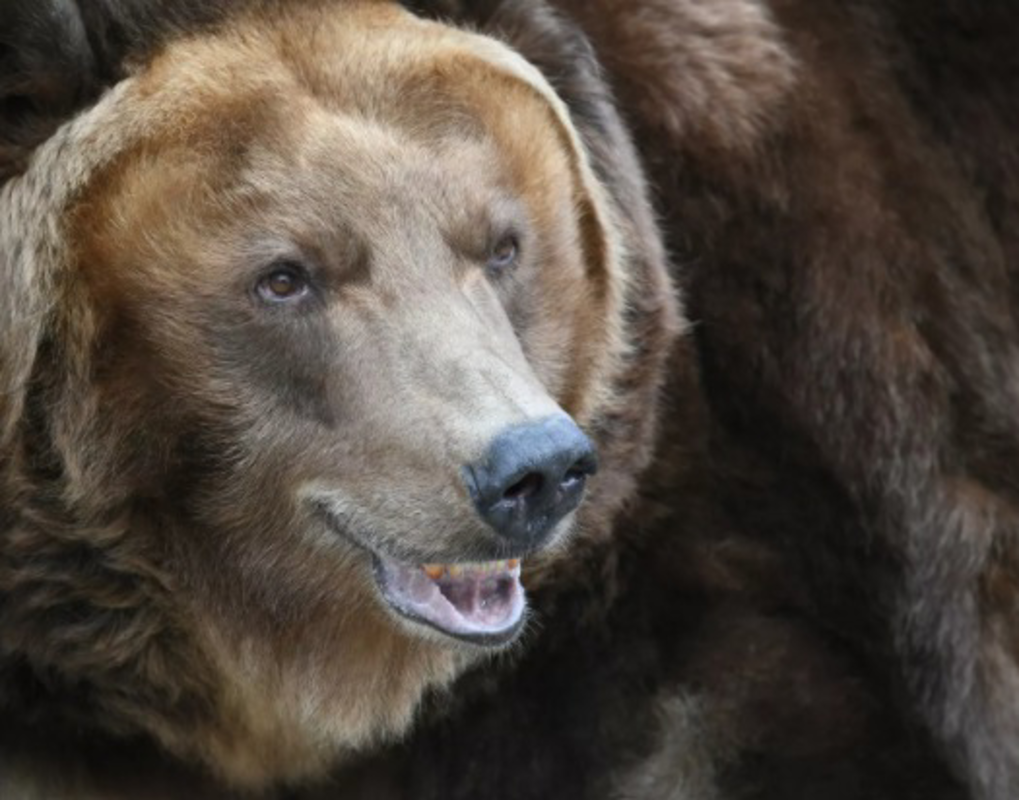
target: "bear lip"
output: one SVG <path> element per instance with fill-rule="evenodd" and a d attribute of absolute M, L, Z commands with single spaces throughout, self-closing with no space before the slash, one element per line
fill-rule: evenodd
<path fill-rule="evenodd" d="M 500 646 L 512 641 L 522 629 L 526 604 L 520 578 L 520 564 L 518 560 L 442 565 L 433 564 L 413 565 L 404 563 L 378 553 L 373 553 L 375 579 L 383 597 L 391 608 L 403 617 L 428 626 L 448 636 L 477 645 Z"/>

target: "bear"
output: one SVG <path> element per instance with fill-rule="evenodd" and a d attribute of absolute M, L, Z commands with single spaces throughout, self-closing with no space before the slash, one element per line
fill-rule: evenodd
<path fill-rule="evenodd" d="M 167 40 L 126 78 L 34 148 L 19 148 L 0 196 L 3 273 L 0 444 L 0 779 L 5 797 L 189 797 L 289 791 L 406 732 L 429 690 L 442 691 L 471 666 L 523 645 L 537 626 L 526 597 L 611 537 L 611 518 L 632 493 L 655 439 L 655 402 L 680 316 L 639 170 L 599 171 L 568 110 L 536 68 L 496 40 L 424 19 L 388 2 L 306 0 L 246 8 Z M 637 163 L 619 127 L 617 160 Z"/>
<path fill-rule="evenodd" d="M 1016 16 L 1004 5 L 767 2 L 746 0 L 616 3 L 605 0 L 423 0 L 407 4 L 415 13 L 501 40 L 537 67 L 560 100 L 613 211 L 626 254 L 629 296 L 618 322 L 629 335 L 628 368 L 612 385 L 616 406 L 593 425 L 577 417 L 598 446 L 598 460 L 568 553 L 548 563 L 524 561 L 533 624 L 517 647 L 425 692 L 414 727 L 404 741 L 342 766 L 314 797 L 577 798 L 1012 798 L 1017 779 L 1009 646 L 1015 450 L 1011 356 L 1015 341 L 1010 126 Z M 641 170 L 646 169 L 690 329 L 662 362 L 678 322 Z M 5 751 L 26 792 L 47 779 L 52 746 L 18 747 Z M 221 797 L 228 791 L 156 758 L 146 773 L 183 792 Z M 158 41 L 166 19 L 191 25 L 172 3 L 145 16 Z M 135 762 L 112 759 L 105 769 L 119 781 L 144 781 Z M 135 797 L 160 790 L 150 781 L 133 784 Z M 30 308 L 40 295 L 34 287 L 17 307 Z M 228 17 L 246 1 L 218 7 Z"/>

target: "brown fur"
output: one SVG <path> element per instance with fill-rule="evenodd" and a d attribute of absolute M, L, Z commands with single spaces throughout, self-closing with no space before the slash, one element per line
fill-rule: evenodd
<path fill-rule="evenodd" d="M 1004 4 L 825 3 L 556 1 L 552 4 L 589 35 L 633 129 L 664 214 L 667 234 L 681 264 L 702 387 L 686 376 L 677 379 L 654 490 L 641 514 L 670 509 L 653 531 L 677 538 L 675 566 L 663 570 L 661 544 L 650 550 L 661 598 L 636 590 L 631 612 L 656 615 L 676 639 L 660 648 L 678 688 L 660 694 L 667 709 L 658 748 L 694 740 L 717 761 L 698 772 L 704 796 L 1014 797 L 1019 779 L 1014 633 L 1004 619 L 1014 602 L 1015 480 L 1019 435 L 1015 422 L 1015 307 L 1013 164 L 1016 13 Z M 439 4 L 441 13 L 504 37 L 538 64 L 576 46 L 552 33 L 548 3 L 477 1 Z M 683 767 L 660 752 L 647 764 L 645 791 L 669 794 Z M 788 697 L 794 664 L 828 664 L 800 683 L 810 701 L 801 717 Z M 422 739 L 421 752 L 450 747 L 458 738 L 447 729 Z M 581 742 L 585 763 L 601 763 L 608 736 Z M 926 765 L 934 752 L 951 765 L 967 789 Z M 686 613 L 670 610 L 664 586 L 679 586 Z M 550 770 L 532 781 L 538 797 L 556 783 Z M 743 616 L 764 632 L 750 653 Z M 936 741 L 934 750 L 911 732 L 920 720 Z M 606 699 L 601 719 L 623 720 Z M 574 89 L 568 77 L 556 85 L 565 98 Z M 689 464 L 699 462 L 708 477 L 691 477 Z M 639 785 L 640 759 L 624 788 Z M 864 687 L 848 708 L 841 699 Z"/>
<path fill-rule="evenodd" d="M 451 0 L 413 3 L 414 8 L 504 39 L 542 71 L 564 101 L 607 204 L 601 227 L 626 246 L 625 302 L 615 306 L 617 352 L 607 367 L 576 361 L 601 391 L 577 390 L 576 378 L 540 377 L 571 410 L 591 401 L 598 410 L 580 414 L 598 437 L 604 466 L 568 556 L 533 565 L 529 578 L 540 624 L 523 655 L 464 675 L 452 693 L 430 692 L 423 721 L 406 742 L 341 771 L 320 797 L 500 798 L 505 797 L 939 799 L 970 797 L 1010 800 L 1016 793 L 1014 582 L 1015 416 L 1014 125 L 1016 15 L 1005 4 L 833 2 Z M 77 245 L 96 264 L 143 252 L 136 285 L 91 275 L 94 290 L 159 301 L 157 288 L 185 294 L 152 270 L 175 259 L 158 249 L 194 237 L 194 253 L 239 215 L 217 184 L 212 208 L 179 189 L 228 172 L 214 157 L 194 176 L 195 144 L 266 135 L 294 150 L 292 116 L 244 103 L 248 73 L 220 85 L 215 117 L 174 122 L 94 180 L 99 204 L 76 207 Z M 256 665 L 282 663 L 315 636 L 308 605 L 287 605 L 274 587 L 288 560 L 282 552 L 250 584 L 264 589 L 243 602 L 306 622 L 287 632 L 269 615 L 241 659 L 229 635 L 208 637 L 194 650 L 191 615 L 151 640 L 150 664 L 185 662 L 196 685 L 181 696 L 215 698 L 183 710 L 187 721 L 223 715 L 222 676 L 236 680 L 224 704 L 244 717 L 223 730 L 272 770 L 304 763 L 273 709 L 279 688 L 302 694 L 311 684 L 266 679 Z M 52 544 L 53 560 L 36 560 L 36 537 L 11 537 L 45 576 L 76 538 L 112 543 L 106 561 L 132 578 L 128 587 L 97 574 L 96 597 L 158 609 L 174 607 L 174 578 L 135 566 L 166 533 L 111 537 L 105 520 L 101 532 L 74 524 Z M 648 472 L 660 368 L 675 323 L 640 166 L 648 169 L 694 326 L 669 363 L 668 411 Z M 233 605 L 227 580 L 238 553 L 184 540 L 199 558 L 175 562 L 195 598 L 219 592 L 210 608 L 226 620 Z M 86 783 L 105 773 L 126 797 L 167 768 L 144 745 L 132 768 L 105 751 L 75 756 Z M 158 363 L 135 332 L 143 315 L 117 337 L 135 350 L 107 375 L 106 405 L 121 404 Z M 162 452 L 142 441 L 135 446 L 158 460 L 137 464 L 139 479 L 185 474 L 210 451 Z M 34 321 L 40 285 L 28 261 L 7 302 L 19 320 Z M 45 773 L 47 749 L 24 744 L 5 750 L 27 787 Z M 150 410 L 137 398 L 117 408 L 168 422 L 151 430 L 157 441 L 186 426 L 187 407 Z M 391 664 L 370 623 L 351 629 L 369 672 Z M 34 347 L 5 350 L 2 377 L 9 388 L 33 368 Z M 158 341 L 177 341 L 177 370 L 192 370 L 202 347 L 163 327 Z M 468 105 L 498 118 L 503 85 L 482 87 Z M 593 333 L 606 316 L 556 308 L 550 316 Z M 1 429 L 8 438 L 26 426 L 15 391 Z M 223 796 L 173 767 L 163 784 Z M 164 697 L 126 692 L 156 718 L 173 710 Z M 85 717 L 116 721 L 117 698 L 99 695 L 104 712 L 84 709 Z M 78 443 L 66 449 L 101 466 L 119 462 Z M 510 152 L 529 140 L 515 124 L 500 140 Z M 149 190 L 187 199 L 170 205 L 140 202 Z M 294 37 L 283 61 L 306 58 L 307 40 Z M 616 102 L 635 130 L 640 162 L 616 113 Z M 61 643 L 51 626 L 22 645 Z M 533 365 L 553 360 L 548 345 L 526 351 Z M 321 88 L 321 67 L 308 63 L 301 78 Z M 227 508 L 245 508 L 245 497 L 219 493 Z M 557 305 L 571 295 L 564 283 L 548 292 Z M 96 486 L 123 485 L 119 477 L 99 472 Z M 32 491 L 15 468 L 10 491 Z M 48 228 L 36 238 L 46 247 L 62 240 Z M 605 246 L 580 233 L 588 257 Z M 77 654 L 59 651 L 45 656 L 74 665 Z M 179 134 L 181 162 L 163 147 Z M 144 519 L 160 519 L 166 508 L 145 506 Z M 277 167 L 273 191 L 295 171 Z M 169 742 L 151 718 L 140 727 Z M 216 398 L 235 417 L 235 396 Z M 68 406 L 87 414 L 87 394 Z M 420 158 L 442 175 L 446 161 Z M 81 585 L 71 560 L 67 587 Z M 596 54 L 616 95 L 601 82 Z M 395 480 L 415 480 L 396 464 Z"/>
<path fill-rule="evenodd" d="M 969 11 L 942 2 L 923 32 L 910 33 L 916 9 L 907 4 L 774 4 L 767 7 L 797 72 L 785 94 L 777 83 L 757 136 L 737 147 L 711 132 L 671 131 L 669 118 L 649 107 L 634 108 L 639 129 L 666 131 L 642 137 L 648 164 L 670 165 L 659 183 L 682 257 L 695 261 L 687 279 L 707 389 L 722 427 L 757 451 L 754 458 L 785 479 L 814 472 L 832 483 L 824 492 L 790 491 L 790 504 L 810 493 L 819 508 L 840 509 L 838 527 L 818 521 L 784 522 L 785 551 L 801 560 L 809 594 L 819 613 L 886 670 L 889 682 L 905 690 L 976 797 L 1007 798 L 1019 792 L 1017 666 L 1013 635 L 1000 617 L 1015 602 L 1016 468 L 1017 461 L 1015 271 L 1004 256 L 1010 207 L 988 200 L 988 193 L 1010 190 L 1005 174 L 989 179 L 971 165 L 1015 133 L 1009 95 L 1017 88 L 1003 64 L 1016 64 L 1008 36 L 1019 30 L 1019 18 L 1001 8 Z M 623 41 L 605 41 L 612 17 L 594 5 L 566 4 L 587 22 L 601 49 L 612 54 L 621 81 L 680 97 L 689 90 Z M 622 25 L 646 53 L 653 28 Z M 968 73 L 982 76 L 959 93 L 952 83 Z M 733 56 L 763 63 L 734 40 Z M 988 137 L 973 148 L 958 145 L 973 135 Z"/>
<path fill-rule="evenodd" d="M 230 784 L 257 788 L 305 778 L 406 729 L 426 688 L 445 685 L 478 654 L 408 629 L 384 610 L 371 584 L 369 559 L 346 536 L 383 546 L 418 563 L 504 557 L 503 549 L 472 511 L 458 472 L 503 427 L 564 408 L 592 430 L 607 454 L 622 448 L 591 487 L 625 485 L 643 454 L 630 431 L 603 424 L 619 402 L 616 380 L 653 394 L 658 373 L 628 374 L 630 335 L 621 325 L 631 279 L 666 285 L 660 260 L 630 271 L 616 218 L 625 215 L 595 176 L 565 110 L 536 70 L 496 43 L 415 19 L 387 3 L 350 2 L 339 13 L 311 3 L 246 15 L 208 36 L 181 40 L 41 149 L 26 173 L 5 187 L 5 274 L 21 270 L 33 311 L 6 305 L 4 513 L 0 582 L 5 734 L 86 730 L 93 735 L 146 738 Z M 312 261 L 321 294 L 294 317 L 254 305 L 249 291 L 261 269 L 280 257 Z M 523 256 L 513 275 L 493 283 L 476 263 L 504 216 L 519 228 Z M 603 493 L 579 528 L 596 538 L 624 492 Z M 665 290 L 646 308 L 648 322 L 668 336 L 672 310 Z M 636 427 L 646 443 L 653 424 L 644 418 Z"/>

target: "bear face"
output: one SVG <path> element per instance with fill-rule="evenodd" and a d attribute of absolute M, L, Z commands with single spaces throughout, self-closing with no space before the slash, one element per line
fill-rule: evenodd
<path fill-rule="evenodd" d="M 613 381 L 657 385 L 654 368 L 634 379 L 623 325 L 628 283 L 619 217 L 565 109 L 535 69 L 492 40 L 415 19 L 392 5 L 364 2 L 331 11 L 312 3 L 243 18 L 210 34 L 178 42 L 41 148 L 28 172 L 4 188 L 7 273 L 16 276 L 3 310 L 13 345 L 4 356 L 5 540 L 0 556 L 7 705 L 19 709 L 19 696 L 48 697 L 20 714 L 123 734 L 146 733 L 175 754 L 203 762 L 231 783 L 253 786 L 318 773 L 345 752 L 405 730 L 425 689 L 445 684 L 489 650 L 516 639 L 525 613 L 519 559 L 537 581 L 568 543 L 570 526 L 599 527 L 575 509 L 596 456 L 577 424 L 591 431 L 598 450 L 611 453 L 633 430 L 608 418 L 620 407 Z M 617 504 L 622 483 L 609 465 L 601 480 Z M 659 327 L 669 329 L 671 305 L 661 299 Z M 649 436 L 652 414 L 642 410 L 637 429 Z"/>
<path fill-rule="evenodd" d="M 232 91 L 227 102 L 255 104 L 239 113 L 280 121 L 279 129 L 247 133 L 247 119 L 238 126 L 239 141 L 218 131 L 207 153 L 189 135 L 184 145 L 158 143 L 104 186 L 98 199 L 86 193 L 74 235 L 88 307 L 98 309 L 101 406 L 113 408 L 133 393 L 138 429 L 148 429 L 164 447 L 186 430 L 184 447 L 202 454 L 173 498 L 214 529 L 231 529 L 242 508 L 251 507 L 241 527 L 257 532 L 273 514 L 285 516 L 270 523 L 291 531 L 309 528 L 286 514 L 308 508 L 324 520 L 314 546 L 330 548 L 337 534 L 373 554 L 382 577 L 405 564 L 514 560 L 555 537 L 568 521 L 509 531 L 476 506 L 493 442 L 508 429 L 540 423 L 553 448 L 565 437 L 580 481 L 593 460 L 548 391 L 579 412 L 565 388 L 583 385 L 593 340 L 540 312 L 541 297 L 566 295 L 567 317 L 583 316 L 586 253 L 573 209 L 578 188 L 560 146 L 544 120 L 534 120 L 541 135 L 525 147 L 481 129 L 466 136 L 416 129 L 426 114 L 411 108 L 414 89 L 370 87 L 373 105 L 388 91 L 411 122 L 391 121 L 388 107 L 321 110 L 309 98 L 293 99 L 282 76 L 245 99 Z M 254 474 L 285 491 L 267 511 L 265 489 L 248 496 Z M 163 462 L 151 470 L 154 484 L 133 491 L 157 495 L 169 468 Z M 229 457 L 208 462 L 222 440 L 231 440 Z M 443 103 L 441 89 L 428 85 L 424 102 Z M 173 85 L 156 66 L 152 83 Z M 219 113 L 202 108 L 187 112 L 205 118 Z M 537 160 L 543 182 L 529 179 Z M 362 90 L 372 76 L 352 76 Z M 574 353 L 578 361 L 563 363 L 562 352 Z"/>

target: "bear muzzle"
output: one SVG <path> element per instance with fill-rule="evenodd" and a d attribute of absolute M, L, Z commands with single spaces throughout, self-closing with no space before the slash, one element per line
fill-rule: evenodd
<path fill-rule="evenodd" d="M 460 469 L 460 489 L 466 505 L 458 511 L 464 524 L 473 516 L 476 532 L 445 541 L 383 532 L 359 521 L 356 506 L 335 489 L 312 488 L 305 494 L 332 531 L 370 554 L 374 582 L 385 605 L 401 619 L 458 640 L 485 647 L 501 646 L 515 639 L 524 625 L 527 605 L 521 580 L 521 559 L 546 549 L 566 531 L 566 519 L 581 504 L 587 479 L 598 469 L 593 444 L 568 415 L 560 411 L 544 418 L 508 424 L 492 436 L 478 455 Z"/>
<path fill-rule="evenodd" d="M 463 468 L 463 479 L 479 516 L 497 533 L 507 549 L 522 556 L 540 549 L 548 542 L 559 523 L 581 503 L 587 477 L 597 472 L 595 448 L 568 415 L 559 414 L 543 420 L 513 425 L 496 436 L 481 459 Z M 410 565 L 376 552 L 373 556 L 375 578 L 385 600 L 402 616 L 474 645 L 497 646 L 513 640 L 523 626 L 526 604 L 520 578 L 520 558 L 482 562 Z"/>

